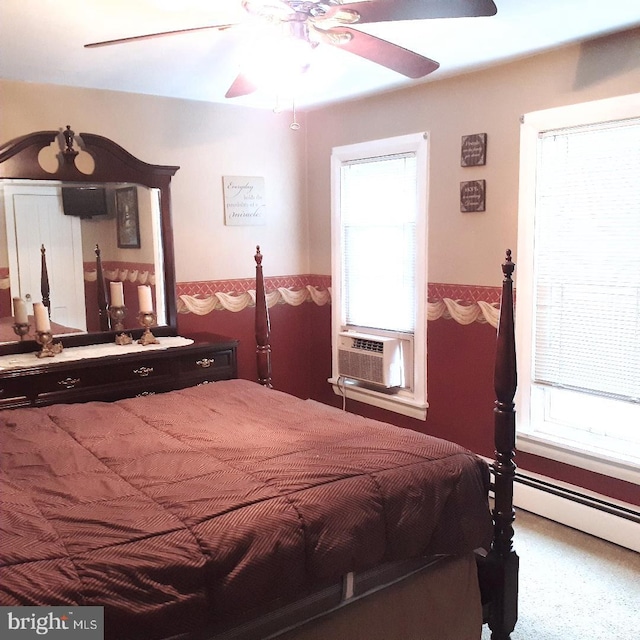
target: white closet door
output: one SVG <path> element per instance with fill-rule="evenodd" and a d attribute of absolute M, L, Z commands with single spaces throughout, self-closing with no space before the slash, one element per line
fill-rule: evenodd
<path fill-rule="evenodd" d="M 31 314 L 33 302 L 41 302 L 41 245 L 45 247 L 50 288 L 51 310 L 51 321 L 86 332 L 86 319 L 80 218 L 63 215 L 59 188 L 32 185 L 14 185 L 5 187 L 5 203 L 10 269 L 10 280 L 12 296 L 19 296 L 26 300 Z"/>

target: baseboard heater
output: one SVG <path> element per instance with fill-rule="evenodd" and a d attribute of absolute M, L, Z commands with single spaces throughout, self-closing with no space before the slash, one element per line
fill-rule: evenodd
<path fill-rule="evenodd" d="M 590 492 L 582 491 L 580 487 L 569 486 L 565 483 L 520 470 L 516 470 L 514 485 L 514 507 L 521 509 L 640 553 L 640 509 L 634 505 L 610 500 L 605 496 L 594 495 Z M 491 490 L 493 493 L 493 467 L 491 471 L 492 479 Z M 517 533 L 517 514 L 515 528 Z"/>
<path fill-rule="evenodd" d="M 586 494 L 536 478 L 527 475 L 516 471 L 515 481 L 524 485 L 583 505 L 635 523 L 640 525 L 640 510 L 635 510 Z"/>

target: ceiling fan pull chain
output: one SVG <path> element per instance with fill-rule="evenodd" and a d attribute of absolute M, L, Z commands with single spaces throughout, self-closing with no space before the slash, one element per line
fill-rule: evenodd
<path fill-rule="evenodd" d="M 296 121 L 296 114 L 295 97 L 292 101 L 293 112 L 292 115 L 292 121 L 290 125 L 290 129 L 295 131 L 299 130 L 301 125 Z"/>

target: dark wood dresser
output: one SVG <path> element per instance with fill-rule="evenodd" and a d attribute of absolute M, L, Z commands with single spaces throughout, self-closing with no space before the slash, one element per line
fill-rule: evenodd
<path fill-rule="evenodd" d="M 115 345 L 96 345 L 65 350 L 60 356 L 39 359 L 33 354 L 21 354 L 20 366 L 15 366 L 15 357 L 0 356 L 0 409 L 99 400 L 110 401 L 128 397 L 153 394 L 215 381 L 237 377 L 237 340 L 213 335 L 206 341 L 163 348 L 135 346 L 122 349 Z M 82 350 L 104 349 L 105 355 L 83 357 Z M 165 341 L 180 340 L 176 338 L 160 338 L 161 343 Z M 78 359 L 64 360 L 72 355 Z"/>

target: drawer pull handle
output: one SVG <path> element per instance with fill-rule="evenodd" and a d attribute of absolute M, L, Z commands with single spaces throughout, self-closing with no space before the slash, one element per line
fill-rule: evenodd
<path fill-rule="evenodd" d="M 212 366 L 215 362 L 214 358 L 210 359 L 208 358 L 204 358 L 196 361 L 196 365 L 200 366 L 202 368 L 208 368 Z"/>
<path fill-rule="evenodd" d="M 76 385 L 80 383 L 80 378 L 71 378 L 69 377 L 59 381 L 58 382 L 57 384 L 67 389 L 71 389 L 75 387 Z"/>
<path fill-rule="evenodd" d="M 153 367 L 144 367 L 144 366 L 134 370 L 133 373 L 141 377 L 146 377 L 150 375 L 154 371 Z"/>

